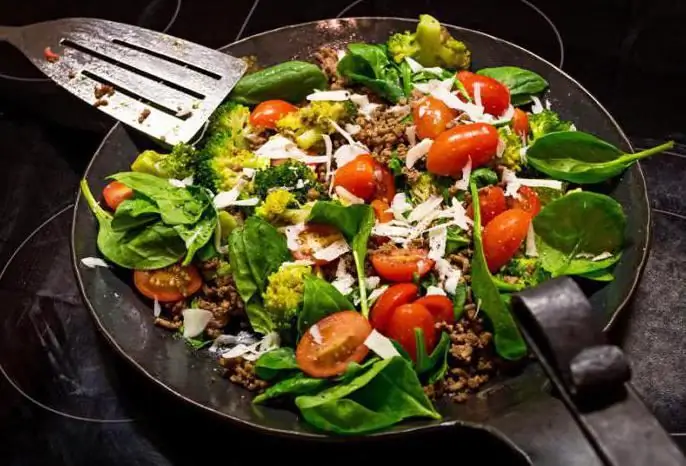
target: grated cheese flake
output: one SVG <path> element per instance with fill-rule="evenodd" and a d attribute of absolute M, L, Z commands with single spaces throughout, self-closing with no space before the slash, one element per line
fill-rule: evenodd
<path fill-rule="evenodd" d="M 326 247 L 315 251 L 313 255 L 315 259 L 330 262 L 344 254 L 350 251 L 350 247 L 347 242 L 343 239 L 339 239 Z"/>
<path fill-rule="evenodd" d="M 602 253 L 598 255 L 597 255 L 590 260 L 593 262 L 595 262 L 610 258 L 611 257 L 614 255 L 610 252 L 606 251 Z"/>
<path fill-rule="evenodd" d="M 354 104 L 358 106 L 358 112 L 365 116 L 367 119 L 371 118 L 373 113 L 381 104 L 371 103 L 370 104 L 368 96 L 359 94 L 352 94 L 349 98 Z"/>
<path fill-rule="evenodd" d="M 415 146 L 417 142 L 416 139 L 416 125 L 411 125 L 407 127 L 406 128 L 405 133 L 409 143 L 410 148 L 411 147 Z"/>
<path fill-rule="evenodd" d="M 285 137 L 277 134 L 271 137 L 268 141 L 255 151 L 255 155 L 266 157 L 270 159 L 284 159 L 293 158 L 298 160 L 307 155 L 304 151 L 297 147 L 296 143 Z"/>
<path fill-rule="evenodd" d="M 408 218 L 408 222 L 417 222 L 425 218 L 431 213 L 435 211 L 439 208 L 443 201 L 443 196 L 432 195 L 424 202 L 415 207 L 410 214 Z"/>
<path fill-rule="evenodd" d="M 443 225 L 442 228 L 440 226 L 429 233 L 429 249 L 428 258 L 436 260 L 444 257 L 445 255 L 447 240 L 447 227 Z"/>
<path fill-rule="evenodd" d="M 469 183 L 472 170 L 472 160 L 470 156 L 467 162 L 462 169 L 462 174 L 461 179 L 457 181 L 454 185 L 456 189 L 465 191 L 469 189 Z"/>
<path fill-rule="evenodd" d="M 286 227 L 283 230 L 287 240 L 287 246 L 289 250 L 293 251 L 297 251 L 301 246 L 300 241 L 300 234 L 306 229 L 306 225 L 303 223 L 298 224 Z"/>
<path fill-rule="evenodd" d="M 347 132 L 351 135 L 353 136 L 357 134 L 361 131 L 362 127 L 360 125 L 356 124 L 346 123 L 345 127 L 344 127 Z"/>
<path fill-rule="evenodd" d="M 357 144 L 344 144 L 337 149 L 333 155 L 333 158 L 336 162 L 337 169 L 353 161 L 357 156 L 370 152 L 365 148 Z"/>
<path fill-rule="evenodd" d="M 529 225 L 526 238 L 526 243 L 525 252 L 526 256 L 531 257 L 538 257 L 538 253 L 535 238 L 535 233 L 533 225 L 533 222 L 529 222 Z"/>
<path fill-rule="evenodd" d="M 345 90 L 334 90 L 326 91 L 314 90 L 316 91 L 310 94 L 305 98 L 309 101 L 345 101 L 349 100 L 350 96 L 350 92 Z"/>
<path fill-rule="evenodd" d="M 369 305 L 371 306 L 389 287 L 389 285 L 383 285 L 383 286 L 376 288 L 368 295 L 367 300 Z"/>
<path fill-rule="evenodd" d="M 323 343 L 323 339 L 319 328 L 317 324 L 314 324 L 310 327 L 309 332 L 312 336 L 314 342 L 319 345 Z"/>
<path fill-rule="evenodd" d="M 435 295 L 446 296 L 446 292 L 441 288 L 436 286 L 431 286 L 427 287 L 426 295 L 428 296 Z"/>
<path fill-rule="evenodd" d="M 97 257 L 86 257 L 81 259 L 81 263 L 85 266 L 89 268 L 101 267 L 108 268 L 109 268 L 109 264 L 102 259 Z"/>
<path fill-rule="evenodd" d="M 538 114 L 543 112 L 544 108 L 540 100 L 537 96 L 533 95 L 531 97 L 533 103 L 531 107 L 531 112 L 534 114 Z"/>
<path fill-rule="evenodd" d="M 407 197 L 405 193 L 401 192 L 396 193 L 392 200 L 389 210 L 393 213 L 396 220 L 404 220 L 404 213 L 412 210 L 412 205 L 407 201 Z"/>
<path fill-rule="evenodd" d="M 372 330 L 372 331 L 367 338 L 364 343 L 367 347 L 383 359 L 388 359 L 401 355 L 390 340 L 376 330 Z"/>
<path fill-rule="evenodd" d="M 364 204 L 364 199 L 356 196 L 342 186 L 336 186 L 335 191 L 339 198 L 351 204 Z"/>
<path fill-rule="evenodd" d="M 406 168 L 412 168 L 418 160 L 427 155 L 433 143 L 433 140 L 429 138 L 425 138 L 420 142 L 409 149 L 406 155 Z"/>
<path fill-rule="evenodd" d="M 153 305 L 153 313 L 154 317 L 159 317 L 161 314 L 161 310 L 162 312 L 161 306 L 158 300 L 156 299 L 155 298 Z"/>
<path fill-rule="evenodd" d="M 183 319 L 183 338 L 194 338 L 203 333 L 203 332 L 213 316 L 212 312 L 202 309 L 190 308 L 182 311 Z"/>

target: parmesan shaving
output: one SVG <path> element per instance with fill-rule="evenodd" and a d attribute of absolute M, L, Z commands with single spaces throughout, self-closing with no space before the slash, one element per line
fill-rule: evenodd
<path fill-rule="evenodd" d="M 366 346 L 380 357 L 383 359 L 388 359 L 401 355 L 394 346 L 391 340 L 381 334 L 376 330 L 372 330 L 372 331 L 364 342 L 365 347 Z"/>
<path fill-rule="evenodd" d="M 393 213 L 396 220 L 404 219 L 404 213 L 412 210 L 412 205 L 407 201 L 407 197 L 405 193 L 401 192 L 395 195 L 392 200 L 389 210 Z"/>
<path fill-rule="evenodd" d="M 319 325 L 315 324 L 310 327 L 309 332 L 312 336 L 314 342 L 319 345 L 323 343 L 323 339 L 318 326 Z"/>
<path fill-rule="evenodd" d="M 402 118 L 410 114 L 412 108 L 408 105 L 395 105 L 387 109 L 387 112 L 399 118 Z"/>
<path fill-rule="evenodd" d="M 533 102 L 532 106 L 531 107 L 531 112 L 534 114 L 538 114 L 543 112 L 544 108 L 540 100 L 537 96 L 532 95 L 531 98 Z"/>
<path fill-rule="evenodd" d="M 315 259 L 330 262 L 351 250 L 348 244 L 344 239 L 339 239 L 328 246 L 322 249 L 315 251 L 313 255 Z"/>
<path fill-rule="evenodd" d="M 278 135 L 273 136 L 263 145 L 255 151 L 255 155 L 266 157 L 272 159 L 283 159 L 292 158 L 299 159 L 307 155 L 305 152 L 298 148 L 294 142 L 284 136 Z"/>
<path fill-rule="evenodd" d="M 155 298 L 153 305 L 153 313 L 154 317 L 159 317 L 161 314 L 161 306 L 158 300 L 156 299 Z"/>
<path fill-rule="evenodd" d="M 351 135 L 353 136 L 359 133 L 362 129 L 360 125 L 347 123 L 345 126 L 345 130 Z"/>
<path fill-rule="evenodd" d="M 81 263 L 85 266 L 89 268 L 101 267 L 108 268 L 109 268 L 109 265 L 103 259 L 95 257 L 86 257 L 81 259 Z"/>
<path fill-rule="evenodd" d="M 467 162 L 462 169 L 462 176 L 460 180 L 456 182 L 454 186 L 456 189 L 465 191 L 469 189 L 469 183 L 472 170 L 472 160 L 470 156 Z"/>
<path fill-rule="evenodd" d="M 287 246 L 289 250 L 294 251 L 298 250 L 300 247 L 300 234 L 306 229 L 306 225 L 303 223 L 298 224 L 286 227 L 283 230 L 287 240 Z"/>
<path fill-rule="evenodd" d="M 442 288 L 438 287 L 432 285 L 432 286 L 427 287 L 426 295 L 428 296 L 435 295 L 446 296 L 446 293 Z"/>
<path fill-rule="evenodd" d="M 592 258 L 591 261 L 594 262 L 600 261 L 611 257 L 614 255 L 610 252 L 606 251 Z"/>
<path fill-rule="evenodd" d="M 444 257 L 446 249 L 447 239 L 447 227 L 443 226 L 442 228 L 438 228 L 434 230 L 429 233 L 429 251 L 428 258 L 436 260 Z"/>
<path fill-rule="evenodd" d="M 531 257 L 538 257 L 538 253 L 535 238 L 535 233 L 533 225 L 533 222 L 529 222 L 529 225 L 526 238 L 526 245 L 525 252 L 526 256 Z"/>
<path fill-rule="evenodd" d="M 433 212 L 437 210 L 440 206 L 444 199 L 440 196 L 432 195 L 424 202 L 418 205 L 410 214 L 408 218 L 408 222 L 417 222 L 423 219 Z"/>
<path fill-rule="evenodd" d="M 389 287 L 388 285 L 384 285 L 375 289 L 368 295 L 367 300 L 369 305 L 372 305 Z"/>
<path fill-rule="evenodd" d="M 420 142 L 409 149 L 406 155 L 406 168 L 412 168 L 415 164 L 418 161 L 428 153 L 433 143 L 433 140 L 429 138 L 425 138 Z"/>
<path fill-rule="evenodd" d="M 380 277 L 376 276 L 365 277 L 365 286 L 367 290 L 371 290 L 375 289 L 379 286 L 380 282 Z"/>
<path fill-rule="evenodd" d="M 325 179 L 328 181 L 331 176 L 332 161 L 333 153 L 333 146 L 331 138 L 328 134 L 322 134 L 322 138 L 324 141 L 326 154 L 327 158 L 326 165 L 326 174 Z"/>
<path fill-rule="evenodd" d="M 336 162 L 337 169 L 351 162 L 358 156 L 369 152 L 367 149 L 357 144 L 344 144 L 337 149 L 333 155 L 333 158 Z"/>
<path fill-rule="evenodd" d="M 251 344 L 239 343 L 228 351 L 222 354 L 222 358 L 229 359 L 240 357 L 248 361 L 255 361 L 263 354 L 274 349 L 279 347 L 281 342 L 277 332 L 270 332 L 264 336 L 261 340 Z"/>
<path fill-rule="evenodd" d="M 423 70 L 424 68 L 422 65 L 415 60 L 408 56 L 409 57 L 405 57 L 405 60 L 409 66 L 411 71 L 414 73 L 417 73 Z"/>
<path fill-rule="evenodd" d="M 416 145 L 416 125 L 411 125 L 407 127 L 406 128 L 405 133 L 408 140 L 409 146 L 411 147 Z"/>
<path fill-rule="evenodd" d="M 249 198 L 247 199 L 237 200 L 231 203 L 230 205 L 237 206 L 253 206 L 257 205 L 260 201 L 260 199 L 258 198 Z"/>
<path fill-rule="evenodd" d="M 221 347 L 230 346 L 234 346 L 240 344 L 247 345 L 251 345 L 257 343 L 256 338 L 249 332 L 245 331 L 241 331 L 234 335 L 224 334 L 217 337 L 213 342 L 209 349 L 209 352 L 214 353 L 218 351 Z"/>
<path fill-rule="evenodd" d="M 358 106 L 358 111 L 368 119 L 370 118 L 373 113 L 381 104 L 371 103 L 370 104 L 368 96 L 359 94 L 352 94 L 349 98 L 354 104 Z"/>
<path fill-rule="evenodd" d="M 364 199 L 356 196 L 342 186 L 336 186 L 335 191 L 339 198 L 351 204 L 364 204 Z"/>
<path fill-rule="evenodd" d="M 355 283 L 355 278 L 349 274 L 344 275 L 346 276 L 339 277 L 330 284 L 335 287 L 341 294 L 346 295 L 350 294 L 353 290 L 352 288 Z"/>
<path fill-rule="evenodd" d="M 481 87 L 482 87 L 481 83 L 476 82 L 473 87 L 474 99 L 474 104 L 479 107 L 483 107 L 482 103 L 481 92 Z"/>
<path fill-rule="evenodd" d="M 435 259 L 435 269 L 439 275 L 440 280 L 443 288 L 448 294 L 454 295 L 457 286 L 462 275 L 462 271 L 454 267 L 444 258 Z"/>
<path fill-rule="evenodd" d="M 203 333 L 203 332 L 213 316 L 212 312 L 202 309 L 189 308 L 182 311 L 183 319 L 183 338 L 194 338 Z"/>
<path fill-rule="evenodd" d="M 309 101 L 346 101 L 350 99 L 350 92 L 344 90 L 322 91 L 317 90 L 305 98 Z"/>

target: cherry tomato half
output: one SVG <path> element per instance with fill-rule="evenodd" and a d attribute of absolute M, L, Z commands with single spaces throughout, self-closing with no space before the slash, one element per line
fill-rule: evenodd
<path fill-rule="evenodd" d="M 513 115 L 512 124 L 512 128 L 515 133 L 521 137 L 527 137 L 529 130 L 529 126 L 528 117 L 527 113 L 520 109 L 516 108 Z"/>
<path fill-rule="evenodd" d="M 502 213 L 489 222 L 483 230 L 483 245 L 485 258 L 491 272 L 495 273 L 513 257 L 523 242 L 527 234 L 531 215 L 520 209 L 511 209 Z"/>
<path fill-rule="evenodd" d="M 350 362 L 361 362 L 368 353 L 368 349 L 364 342 L 371 332 L 372 328 L 368 320 L 356 311 L 349 310 L 334 313 L 316 323 L 321 340 L 316 340 L 311 331 L 305 332 L 296 349 L 296 360 L 301 370 L 310 376 L 322 378 L 335 376 L 344 372 Z"/>
<path fill-rule="evenodd" d="M 518 190 L 519 199 L 513 198 L 508 199 L 509 208 L 521 209 L 534 217 L 541 211 L 541 203 L 537 193 L 531 188 L 527 186 L 521 186 Z"/>
<path fill-rule="evenodd" d="M 508 108 L 510 104 L 510 93 L 507 87 L 498 81 L 490 77 L 477 74 L 467 71 L 461 71 L 457 73 L 457 78 L 464 86 L 472 100 L 475 100 L 475 87 L 479 85 L 481 102 L 484 108 L 485 112 L 495 116 L 501 116 Z"/>
<path fill-rule="evenodd" d="M 417 104 L 413 109 L 413 119 L 416 126 L 416 134 L 420 139 L 429 138 L 434 139 L 445 130 L 449 122 L 453 120 L 457 115 L 456 111 L 450 108 L 443 102 L 431 96 L 426 96 L 419 100 Z"/>
<path fill-rule="evenodd" d="M 297 111 L 299 109 L 288 102 L 281 100 L 267 100 L 257 105 L 253 110 L 250 116 L 249 121 L 252 126 L 274 129 L 277 121 L 287 114 Z"/>
<path fill-rule="evenodd" d="M 379 199 L 375 199 L 375 200 L 371 202 L 371 207 L 374 209 L 375 215 L 379 223 L 385 223 L 389 222 L 395 218 L 392 212 L 386 212 L 390 207 L 388 203 Z"/>
<path fill-rule="evenodd" d="M 118 181 L 111 181 L 103 190 L 103 197 L 108 207 L 113 210 L 116 210 L 119 205 L 125 200 L 132 198 L 134 194 L 133 190 L 122 183 Z"/>
<path fill-rule="evenodd" d="M 341 186 L 354 195 L 368 201 L 372 199 L 376 191 L 377 179 L 375 173 L 378 168 L 377 164 L 370 154 L 363 154 L 358 156 L 352 161 L 337 169 L 334 174 L 334 186 Z"/>
<path fill-rule="evenodd" d="M 440 295 L 427 295 L 415 301 L 414 304 L 423 305 L 432 315 L 436 323 L 443 322 L 450 324 L 454 323 L 455 319 L 455 315 L 452 301 L 448 297 Z"/>
<path fill-rule="evenodd" d="M 427 251 L 419 248 L 413 248 L 403 249 L 398 248 L 371 254 L 371 262 L 374 268 L 379 275 L 386 280 L 394 282 L 411 282 L 416 275 L 421 277 L 427 274 L 434 266 L 434 260 L 427 258 Z"/>
<path fill-rule="evenodd" d="M 386 336 L 395 340 L 403 347 L 414 361 L 416 361 L 416 349 L 415 328 L 420 328 L 423 332 L 426 352 L 430 354 L 434 349 L 436 342 L 436 331 L 434 318 L 426 307 L 420 304 L 414 303 L 402 305 L 396 308 L 389 321 L 387 329 Z"/>
<path fill-rule="evenodd" d="M 427 157 L 427 170 L 434 174 L 445 176 L 460 176 L 463 168 L 471 158 L 473 169 L 483 165 L 490 161 L 496 153 L 499 139 L 497 130 L 494 126 L 482 123 L 475 123 L 464 125 L 460 125 L 445 131 L 438 136 L 430 148 Z"/>
<path fill-rule="evenodd" d="M 299 247 L 296 251 L 291 251 L 294 258 L 298 260 L 311 260 L 317 265 L 324 265 L 331 261 L 315 258 L 315 252 L 328 246 L 335 242 L 344 238 L 338 229 L 332 226 L 324 224 L 316 224 L 312 223 L 306 225 L 305 229 L 298 235 L 297 242 Z"/>
<path fill-rule="evenodd" d="M 416 299 L 418 292 L 418 286 L 412 283 L 400 283 L 391 286 L 378 298 L 371 310 L 370 315 L 370 319 L 372 326 L 380 332 L 385 333 L 390 317 L 398 306 L 409 303 Z"/>
<path fill-rule="evenodd" d="M 389 169 L 377 161 L 374 161 L 374 176 L 376 183 L 376 188 L 374 198 L 390 204 L 396 193 L 395 184 L 395 178 Z"/>
<path fill-rule="evenodd" d="M 484 226 L 488 224 L 492 219 L 507 209 L 507 205 L 505 195 L 503 189 L 497 186 L 488 186 L 479 190 L 479 201 L 481 220 L 481 225 Z M 466 210 L 466 214 L 468 217 L 473 219 L 473 207 L 471 203 Z"/>
<path fill-rule="evenodd" d="M 197 292 L 202 287 L 202 279 L 196 267 L 192 265 L 183 266 L 176 264 L 164 268 L 155 270 L 134 270 L 134 283 L 139 292 L 150 299 L 156 299 L 161 302 L 171 302 L 178 301 Z"/>

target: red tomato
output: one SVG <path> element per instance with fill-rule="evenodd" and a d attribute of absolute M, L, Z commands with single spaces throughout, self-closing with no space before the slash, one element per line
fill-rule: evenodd
<path fill-rule="evenodd" d="M 509 108 L 510 102 L 510 94 L 508 88 L 498 81 L 490 77 L 484 76 L 467 71 L 461 71 L 457 73 L 457 78 L 464 86 L 473 101 L 475 98 L 475 87 L 479 85 L 481 100 L 485 112 L 495 116 L 500 116 Z"/>
<path fill-rule="evenodd" d="M 519 199 L 510 198 L 508 203 L 510 208 L 521 209 L 534 217 L 541 211 L 541 202 L 536 192 L 528 186 L 521 186 L 518 190 Z"/>
<path fill-rule="evenodd" d="M 418 292 L 418 286 L 412 283 L 400 283 L 391 286 L 381 295 L 372 308 L 370 314 L 370 320 L 373 327 L 383 334 L 385 332 L 390 318 L 397 307 L 401 305 L 409 303 L 416 299 Z"/>
<path fill-rule="evenodd" d="M 315 251 L 325 248 L 338 240 L 345 239 L 342 235 L 336 228 L 329 225 L 321 224 L 314 224 L 312 223 L 307 225 L 303 231 L 298 236 L 297 241 L 300 247 L 296 251 L 292 251 L 292 254 L 296 260 L 311 260 L 317 265 L 323 265 L 329 263 L 330 261 L 314 258 Z"/>
<path fill-rule="evenodd" d="M 334 174 L 334 186 L 341 186 L 356 196 L 368 201 L 372 199 L 376 191 L 377 181 L 375 173 L 378 169 L 376 161 L 368 154 L 363 154 L 358 156 L 352 161 L 337 169 Z"/>
<path fill-rule="evenodd" d="M 398 248 L 387 251 L 377 252 L 371 255 L 371 262 L 374 268 L 380 276 L 386 280 L 394 282 L 411 282 L 416 274 L 421 277 L 427 274 L 434 267 L 434 261 L 427 258 L 427 251 L 422 249 L 415 248 L 403 249 Z"/>
<path fill-rule="evenodd" d="M 512 121 L 512 128 L 515 133 L 521 137 L 527 137 L 529 130 L 529 125 L 527 113 L 521 110 L 520 108 L 515 109 Z"/>
<path fill-rule="evenodd" d="M 374 197 L 389 204 L 392 200 L 396 193 L 395 186 L 395 178 L 388 168 L 376 161 L 374 163 L 374 176 L 376 183 L 376 188 Z"/>
<path fill-rule="evenodd" d="M 436 138 L 427 155 L 427 170 L 434 174 L 445 176 L 460 176 L 463 168 L 471 158 L 473 169 L 489 162 L 496 153 L 499 139 L 497 130 L 494 126 L 482 123 L 475 123 L 464 125 L 459 125 L 443 132 Z"/>
<path fill-rule="evenodd" d="M 395 218 L 392 212 L 386 212 L 390 207 L 388 203 L 379 199 L 375 199 L 375 200 L 371 202 L 371 206 L 374 210 L 377 220 L 381 223 L 385 223 L 389 222 Z"/>
<path fill-rule="evenodd" d="M 432 315 L 436 323 L 445 322 L 449 324 L 453 323 L 455 319 L 455 315 L 452 301 L 445 296 L 439 295 L 428 295 L 430 296 L 425 296 L 415 301 L 414 304 L 423 305 Z"/>
<path fill-rule="evenodd" d="M 281 100 L 269 100 L 260 103 L 255 107 L 250 116 L 249 121 L 252 126 L 274 129 L 277 121 L 287 114 L 297 111 L 299 109 L 288 102 Z"/>
<path fill-rule="evenodd" d="M 316 323 L 321 339 L 319 343 L 314 338 L 311 331 L 305 332 L 296 349 L 296 360 L 301 370 L 310 376 L 322 378 L 335 376 L 344 372 L 350 362 L 361 362 L 368 353 L 368 349 L 364 342 L 373 329 L 368 320 L 356 311 L 348 310 L 335 313 L 328 316 Z"/>
<path fill-rule="evenodd" d="M 429 138 L 434 139 L 446 129 L 447 124 L 457 116 L 457 112 L 449 107 L 441 101 L 431 96 L 426 96 L 419 100 L 417 104 L 413 109 L 413 119 L 416 126 L 416 134 L 420 139 Z"/>
<path fill-rule="evenodd" d="M 479 190 L 479 202 L 481 218 L 481 225 L 484 226 L 488 224 L 492 219 L 507 209 L 507 205 L 505 195 L 503 189 L 497 186 L 488 186 Z M 473 219 L 473 207 L 471 203 L 467 209 L 466 214 L 468 217 Z"/>
<path fill-rule="evenodd" d="M 139 292 L 151 299 L 156 299 L 161 302 L 171 302 L 178 301 L 197 292 L 202 287 L 202 279 L 196 267 L 192 265 L 186 266 L 175 264 L 165 268 L 154 270 L 134 270 L 134 283 Z"/>
<path fill-rule="evenodd" d="M 395 340 L 405 349 L 413 360 L 416 361 L 416 351 L 415 328 L 422 329 L 424 336 L 424 343 L 426 352 L 430 354 L 434 349 L 436 342 L 436 331 L 434 318 L 426 307 L 420 304 L 413 303 L 402 305 L 396 308 L 389 321 L 386 336 Z"/>
<path fill-rule="evenodd" d="M 107 184 L 103 190 L 103 197 L 108 207 L 113 210 L 116 210 L 119 205 L 125 200 L 132 198 L 134 194 L 133 190 L 122 183 L 118 181 L 114 181 Z"/>
<path fill-rule="evenodd" d="M 526 237 L 531 217 L 528 213 L 520 209 L 511 209 L 502 213 L 489 222 L 484 229 L 482 238 L 485 258 L 491 272 L 495 273 L 513 257 L 520 247 Z"/>

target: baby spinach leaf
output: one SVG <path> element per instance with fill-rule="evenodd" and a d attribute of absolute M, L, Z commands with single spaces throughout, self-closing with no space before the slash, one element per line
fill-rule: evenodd
<path fill-rule="evenodd" d="M 246 304 L 257 291 L 258 287 L 256 282 L 253 278 L 243 240 L 243 229 L 241 228 L 231 232 L 228 240 L 229 254 L 229 258 L 231 266 L 231 271 L 239 294 Z"/>
<path fill-rule="evenodd" d="M 209 205 L 197 223 L 191 225 L 181 224 L 173 227 L 178 234 L 184 241 L 187 251 L 184 259 L 182 265 L 186 265 L 190 264 L 196 252 L 208 243 L 215 233 L 217 221 L 217 214 L 214 206 Z"/>
<path fill-rule="evenodd" d="M 255 372 L 258 377 L 264 380 L 271 380 L 285 373 L 300 369 L 299 368 L 295 358 L 295 354 L 293 348 L 283 347 L 271 350 L 259 357 L 255 364 Z"/>
<path fill-rule="evenodd" d="M 308 377 L 303 372 L 298 372 L 293 376 L 283 380 L 269 387 L 262 393 L 256 396 L 253 400 L 253 404 L 262 404 L 269 400 L 285 396 L 296 396 L 316 392 L 329 385 L 331 383 L 326 379 Z"/>
<path fill-rule="evenodd" d="M 156 204 L 149 199 L 141 195 L 136 195 L 136 198 L 124 200 L 117 208 L 113 215 L 111 226 L 114 231 L 123 231 L 142 226 L 155 221 L 160 218 L 160 212 Z"/>
<path fill-rule="evenodd" d="M 469 245 L 471 241 L 469 238 L 462 230 L 455 226 L 450 226 L 447 228 L 447 232 L 446 249 L 445 254 L 448 255 L 453 253 Z"/>
<path fill-rule="evenodd" d="M 402 82 L 403 91 L 406 97 L 409 97 L 411 94 L 413 89 L 412 82 L 413 82 L 412 75 L 412 71 L 409 65 L 405 60 L 399 66 L 401 82 Z"/>
<path fill-rule="evenodd" d="M 451 341 L 447 332 L 441 332 L 441 337 L 430 356 L 426 350 L 423 330 L 420 328 L 415 328 L 415 339 L 417 355 L 416 354 L 415 370 L 420 376 L 430 384 L 432 384 L 444 377 L 448 369 L 447 360 L 447 356 Z"/>
<path fill-rule="evenodd" d="M 337 378 L 336 377 L 336 381 L 341 382 L 346 382 L 351 380 L 361 374 L 374 364 L 382 359 L 375 356 L 370 358 L 362 364 L 354 362 L 350 362 L 347 367 L 344 373 Z"/>
<path fill-rule="evenodd" d="M 464 311 L 467 295 L 468 290 L 466 283 L 459 283 L 456 288 L 453 298 L 453 308 L 456 321 L 460 319 Z"/>
<path fill-rule="evenodd" d="M 265 335 L 275 330 L 277 327 L 270 313 L 265 310 L 262 300 L 259 296 L 254 296 L 245 306 L 247 316 L 253 330 L 258 333 Z"/>
<path fill-rule="evenodd" d="M 287 247 L 285 236 L 278 231 L 275 227 L 261 218 L 252 216 L 247 219 L 242 229 L 243 231 L 242 237 L 247 260 L 254 281 L 260 290 L 265 290 L 267 283 L 267 277 L 274 272 L 279 269 L 282 263 L 291 260 L 291 255 Z"/>
<path fill-rule="evenodd" d="M 348 310 L 355 310 L 353 304 L 332 285 L 324 280 L 314 275 L 305 275 L 304 280 L 303 307 L 298 316 L 297 328 L 301 336 L 312 325 L 328 315 L 339 311 Z"/>
<path fill-rule="evenodd" d="M 580 191 L 570 193 L 546 205 L 534 219 L 533 224 L 537 237 L 537 247 L 543 268 L 555 277 L 562 275 L 574 275 L 600 271 L 608 268 L 618 260 L 623 244 L 626 221 L 621 205 L 609 196 L 597 193 Z M 594 261 L 589 258 L 606 252 L 613 253 L 610 258 Z"/>
<path fill-rule="evenodd" d="M 523 357 L 526 353 L 527 349 L 519 330 L 508 308 L 504 305 L 488 268 L 484 254 L 482 240 L 479 203 L 474 203 L 474 223 L 475 227 L 473 232 L 474 252 L 472 259 L 471 284 L 473 293 L 476 301 L 481 303 L 481 308 L 490 320 L 494 331 L 494 341 L 496 350 L 499 355 L 506 359 L 514 360 Z M 470 183 L 470 188 L 473 200 L 478 198 L 478 191 L 475 183 Z"/>
<path fill-rule="evenodd" d="M 528 163 L 537 170 L 553 178 L 579 184 L 587 184 L 598 183 L 614 177 L 620 174 L 638 160 L 658 153 L 673 147 L 673 141 L 633 154 L 625 153 L 613 145 L 590 134 L 579 131 L 562 131 L 547 134 L 537 139 L 527 152 Z"/>
<path fill-rule="evenodd" d="M 296 398 L 295 402 L 305 420 L 315 427 L 324 431 L 342 434 L 361 434 L 385 428 L 410 417 L 426 417 L 434 419 L 441 418 L 423 391 L 422 387 L 410 363 L 399 356 L 389 359 L 377 361 L 366 371 L 349 381 L 340 383 L 324 390 L 315 395 L 301 395 Z"/>
<path fill-rule="evenodd" d="M 337 66 L 338 73 L 354 83 L 363 85 L 382 97 L 394 103 L 405 96 L 398 69 L 387 57 L 386 50 L 383 45 L 354 43 L 348 45 L 348 52 L 339 62 Z"/>
<path fill-rule="evenodd" d="M 614 280 L 614 276 L 611 271 L 607 269 L 598 270 L 579 274 L 578 276 L 591 280 L 603 282 L 608 282 Z"/>
<path fill-rule="evenodd" d="M 501 67 L 485 68 L 476 72 L 478 74 L 490 77 L 502 83 L 509 89 L 513 105 L 521 105 L 531 101 L 531 95 L 539 93 L 545 90 L 548 86 L 548 82 L 540 75 L 532 71 L 512 66 L 505 66 Z"/>

